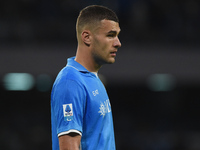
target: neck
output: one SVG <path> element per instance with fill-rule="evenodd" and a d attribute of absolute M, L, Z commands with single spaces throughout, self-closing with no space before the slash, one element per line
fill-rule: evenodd
<path fill-rule="evenodd" d="M 87 47 L 81 46 L 83 47 L 79 46 L 78 46 L 76 54 L 75 62 L 76 61 L 86 68 L 88 71 L 93 72 L 98 72 L 98 70 L 102 67 L 96 63 L 93 58 L 91 54 L 91 50 Z"/>

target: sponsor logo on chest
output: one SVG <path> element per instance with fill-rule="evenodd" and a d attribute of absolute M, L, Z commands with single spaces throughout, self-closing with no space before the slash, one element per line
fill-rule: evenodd
<path fill-rule="evenodd" d="M 100 113 L 101 116 L 105 117 L 106 114 L 111 112 L 111 107 L 109 99 L 103 102 L 100 102 L 100 105 L 98 113 Z"/>
<path fill-rule="evenodd" d="M 106 100 L 102 102 L 101 100 L 99 106 L 99 111 L 98 112 L 100 115 L 101 116 L 105 117 L 106 114 L 111 112 L 111 105 L 109 99 Z M 92 92 L 93 96 L 95 97 L 100 94 L 98 89 L 97 89 L 93 91 Z"/>

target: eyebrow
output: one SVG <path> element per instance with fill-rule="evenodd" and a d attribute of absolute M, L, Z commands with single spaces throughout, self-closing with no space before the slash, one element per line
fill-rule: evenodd
<path fill-rule="evenodd" d="M 112 30 L 107 33 L 109 34 L 116 34 L 117 35 L 118 34 L 117 31 L 114 31 Z M 119 32 L 120 34 L 120 31 Z"/>

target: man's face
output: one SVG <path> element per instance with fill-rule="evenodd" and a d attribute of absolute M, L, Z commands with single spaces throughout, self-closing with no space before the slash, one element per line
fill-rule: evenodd
<path fill-rule="evenodd" d="M 116 53 L 119 47 L 121 47 L 121 44 L 119 40 L 118 35 L 120 31 L 120 28 L 118 23 L 110 20 L 102 20 L 99 27 L 93 32 L 93 39 L 91 45 L 92 51 L 92 55 L 94 59 L 94 60 L 98 65 L 109 64 L 114 63 L 115 61 Z"/>

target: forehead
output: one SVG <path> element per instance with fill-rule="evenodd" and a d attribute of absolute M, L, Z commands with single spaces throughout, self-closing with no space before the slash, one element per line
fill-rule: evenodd
<path fill-rule="evenodd" d="M 112 31 L 116 31 L 118 34 L 120 31 L 119 23 L 115 22 L 116 21 L 108 20 L 104 19 L 103 21 L 102 19 L 99 25 L 98 30 L 101 32 L 107 32 L 105 33 Z"/>

